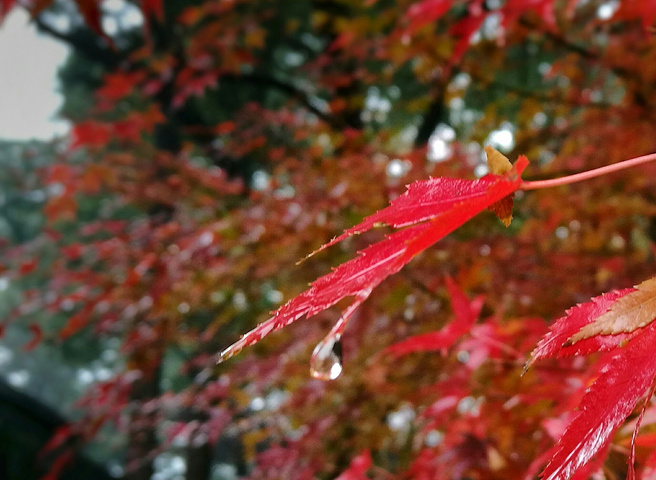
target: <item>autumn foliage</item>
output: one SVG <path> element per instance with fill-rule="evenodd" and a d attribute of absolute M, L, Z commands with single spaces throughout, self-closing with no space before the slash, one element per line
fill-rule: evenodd
<path fill-rule="evenodd" d="M 61 347 L 77 339 L 118 339 L 123 368 L 110 379 L 93 385 L 78 403 L 81 419 L 58 432 L 47 448 L 61 452 L 51 472 L 62 470 L 72 451 L 111 428 L 122 436 L 125 478 L 152 478 L 156 457 L 170 451 L 185 457 L 187 479 L 210 478 L 212 464 L 229 463 L 241 477 L 255 479 L 517 479 L 655 478 L 655 415 L 651 399 L 656 375 L 655 192 L 656 187 L 654 97 L 656 51 L 651 31 L 656 14 L 654 2 L 475 0 L 272 1 L 140 2 L 145 23 L 128 39 L 103 30 L 101 2 L 75 0 L 94 42 L 76 45 L 74 36 L 58 35 L 104 71 L 90 93 L 91 106 L 76 115 L 70 138 L 53 163 L 37 172 L 48 196 L 43 209 L 48 222 L 36 240 L 4 247 L 2 272 L 13 281 L 35 281 L 2 326 L 29 330 L 28 352 L 45 345 Z M 48 5 L 0 1 L 0 18 L 12 8 L 27 8 L 47 33 Z M 227 443 L 240 452 L 232 459 L 221 457 Z"/>

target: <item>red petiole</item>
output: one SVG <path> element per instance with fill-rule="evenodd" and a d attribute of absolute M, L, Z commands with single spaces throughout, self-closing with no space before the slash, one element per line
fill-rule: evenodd
<path fill-rule="evenodd" d="M 634 158 L 588 171 L 576 174 L 554 179 L 535 181 L 524 181 L 519 190 L 534 190 L 570 184 L 596 177 L 639 165 L 648 163 L 656 160 L 656 153 L 650 154 Z"/>

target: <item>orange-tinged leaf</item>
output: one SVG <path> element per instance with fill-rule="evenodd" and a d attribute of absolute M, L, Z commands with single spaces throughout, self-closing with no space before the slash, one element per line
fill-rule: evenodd
<path fill-rule="evenodd" d="M 84 146 L 89 147 L 103 147 L 110 141 L 111 135 L 110 128 L 105 124 L 93 121 L 88 121 L 76 124 L 71 131 L 71 150 Z"/>
<path fill-rule="evenodd" d="M 625 334 L 612 336 L 597 336 L 583 340 L 574 344 L 568 344 L 571 337 L 587 325 L 606 312 L 620 299 L 635 290 L 630 288 L 605 293 L 592 299 L 588 302 L 576 306 L 568 310 L 565 315 L 554 322 L 550 329 L 549 333 L 542 338 L 533 352 L 529 365 L 539 359 L 589 354 L 600 351 L 607 351 L 617 347 L 623 341 L 627 340 L 630 336 Z"/>
<path fill-rule="evenodd" d="M 59 332 L 59 338 L 64 340 L 70 337 L 79 331 L 86 326 L 88 322 L 87 318 L 80 313 L 77 313 L 69 318 L 66 324 Z"/>
<path fill-rule="evenodd" d="M 636 286 L 634 291 L 624 296 L 612 305 L 608 311 L 580 329 L 569 341 L 573 344 L 584 339 L 599 335 L 616 335 L 622 333 L 630 333 L 651 323 L 656 316 L 656 278 L 652 278 Z"/>
<path fill-rule="evenodd" d="M 656 432 L 651 432 L 649 433 L 643 434 L 638 437 L 636 437 L 635 442 L 635 446 L 646 447 L 656 447 Z M 623 444 L 630 444 L 632 441 L 627 439 Z"/>

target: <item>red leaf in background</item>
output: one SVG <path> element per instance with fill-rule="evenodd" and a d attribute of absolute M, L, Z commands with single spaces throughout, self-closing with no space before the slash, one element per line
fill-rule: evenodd
<path fill-rule="evenodd" d="M 50 438 L 46 444 L 41 448 L 40 454 L 42 455 L 58 448 L 68 441 L 74 433 L 73 429 L 71 424 L 64 424 L 56 429 L 54 434 Z"/>
<path fill-rule="evenodd" d="M 82 146 L 95 147 L 100 147 L 104 146 L 109 142 L 111 135 L 110 128 L 105 124 L 92 121 L 87 121 L 85 122 L 74 125 L 71 132 L 72 139 L 70 148 L 75 149 Z"/>
<path fill-rule="evenodd" d="M 201 97 L 205 94 L 206 90 L 217 86 L 219 75 L 219 71 L 197 71 L 187 66 L 179 75 L 176 80 L 177 92 L 172 101 L 173 108 L 180 108 L 191 96 Z"/>
<path fill-rule="evenodd" d="M 330 44 L 327 51 L 332 52 L 340 50 L 346 48 L 353 43 L 356 37 L 355 33 L 351 31 L 346 31 L 337 36 L 335 40 Z"/>
<path fill-rule="evenodd" d="M 458 40 L 449 59 L 449 64 L 454 65 L 458 63 L 469 47 L 471 37 L 478 31 L 486 17 L 486 16 L 481 13 L 477 15 L 470 15 L 454 25 L 449 30 L 449 34 L 458 38 Z"/>
<path fill-rule="evenodd" d="M 78 259 L 82 255 L 83 249 L 83 245 L 79 243 L 73 243 L 73 244 L 65 246 L 61 248 L 61 253 L 69 260 L 73 261 Z"/>
<path fill-rule="evenodd" d="M 68 194 L 57 197 L 51 197 L 43 208 L 43 211 L 48 221 L 53 222 L 60 219 L 74 219 L 77 213 L 77 203 L 72 194 Z"/>
<path fill-rule="evenodd" d="M 233 121 L 228 120 L 220 123 L 215 126 L 214 132 L 218 135 L 223 135 L 228 134 L 233 132 L 237 127 L 236 123 Z"/>
<path fill-rule="evenodd" d="M 49 184 L 54 183 L 60 183 L 65 185 L 71 182 L 71 181 L 74 176 L 74 172 L 73 168 L 69 165 L 58 163 L 51 166 L 48 170 L 46 178 L 46 182 Z"/>
<path fill-rule="evenodd" d="M 517 21 L 518 18 L 526 12 L 532 10 L 541 18 L 550 29 L 556 30 L 556 21 L 554 11 L 554 0 L 510 0 L 503 6 L 503 17 L 502 26 L 506 26 Z"/>
<path fill-rule="evenodd" d="M 395 227 L 405 226 L 431 219 L 430 221 L 410 227 L 387 236 L 384 240 L 372 245 L 361 251 L 359 256 L 341 265 L 328 274 L 313 282 L 310 289 L 302 293 L 274 312 L 273 316 L 247 333 L 239 340 L 222 352 L 219 361 L 230 358 L 246 346 L 256 343 L 273 331 L 283 328 L 304 316 L 310 317 L 334 305 L 345 297 L 352 297 L 356 299 L 340 322 L 345 325 L 347 318 L 370 294 L 373 289 L 388 276 L 397 272 L 416 255 L 442 238 L 491 205 L 517 190 L 521 184 L 520 174 L 528 164 L 526 157 L 520 156 L 512 170 L 505 175 L 488 175 L 476 181 L 444 178 L 432 179 L 412 184 L 406 193 L 392 202 L 390 206 L 365 219 L 362 223 L 348 230 L 319 249 L 319 251 L 354 234 L 366 231 L 381 223 L 386 223 Z"/>
<path fill-rule="evenodd" d="M 644 463 L 644 469 L 642 473 L 642 480 L 653 480 L 656 476 L 656 449 L 648 456 Z"/>
<path fill-rule="evenodd" d="M 343 471 L 335 480 L 368 480 L 369 478 L 366 474 L 367 470 L 372 466 L 372 459 L 369 451 L 366 450 L 354 458 L 351 462 L 347 470 Z"/>
<path fill-rule="evenodd" d="M 28 327 L 31 332 L 33 336 L 31 340 L 23 346 L 23 350 L 26 352 L 32 351 L 35 348 L 40 344 L 43 338 L 43 333 L 41 328 L 39 325 L 32 323 Z"/>
<path fill-rule="evenodd" d="M 630 340 L 626 346 L 618 349 L 599 377 L 589 389 L 579 405 L 577 415 L 558 442 L 551 451 L 552 458 L 540 477 L 547 480 L 566 480 L 591 459 L 594 454 L 608 443 L 611 435 L 631 412 L 641 396 L 645 394 L 653 383 L 656 372 L 656 357 L 653 353 L 653 347 L 656 341 L 656 324 L 652 323 Z"/>
<path fill-rule="evenodd" d="M 452 0 L 425 0 L 414 4 L 408 9 L 407 16 L 409 23 L 407 28 L 409 33 L 415 32 L 417 30 L 430 23 L 434 22 L 443 16 L 452 7 Z"/>
<path fill-rule="evenodd" d="M 640 19 L 643 28 L 646 33 L 651 26 L 652 26 L 656 17 L 656 0 L 624 0 L 619 3 L 619 7 L 611 19 L 616 20 L 633 20 Z"/>
<path fill-rule="evenodd" d="M 164 21 L 164 11 L 163 7 L 162 0 L 142 0 L 142 11 L 145 18 L 153 17 L 160 21 Z"/>
<path fill-rule="evenodd" d="M 129 72 L 119 71 L 106 74 L 103 78 L 103 85 L 96 91 L 96 95 L 103 100 L 110 102 L 115 102 L 120 100 L 132 93 L 138 85 L 142 82 L 145 77 L 145 72 L 141 71 L 135 72 Z"/>
<path fill-rule="evenodd" d="M 36 259 L 30 259 L 32 260 L 27 260 L 22 262 L 19 268 L 19 273 L 22 275 L 26 275 L 32 273 L 36 268 L 38 264 L 38 260 Z"/>
<path fill-rule="evenodd" d="M 9 12 L 12 8 L 15 3 L 15 0 L 0 0 L 0 25 L 4 19 Z"/>
<path fill-rule="evenodd" d="M 71 451 L 67 451 L 57 456 L 56 460 L 52 464 L 46 474 L 39 479 L 41 480 L 58 480 L 62 471 L 69 463 L 73 461 L 74 457 L 74 453 L 71 449 Z"/>
<path fill-rule="evenodd" d="M 70 317 L 66 324 L 59 332 L 59 338 L 63 340 L 68 338 L 76 333 L 87 325 L 87 318 L 80 312 Z"/>
<path fill-rule="evenodd" d="M 87 26 L 94 32 L 104 38 L 108 39 L 102 29 L 101 20 L 102 14 L 98 0 L 76 0 L 77 5 L 82 16 Z"/>
<path fill-rule="evenodd" d="M 462 291 L 450 277 L 446 277 L 446 283 L 451 299 L 452 308 L 455 315 L 455 320 L 439 331 L 414 336 L 388 347 L 385 351 L 390 354 L 396 356 L 401 356 L 412 352 L 441 350 L 443 352 L 468 331 L 477 319 L 483 306 L 483 297 L 478 297 L 470 302 Z"/>

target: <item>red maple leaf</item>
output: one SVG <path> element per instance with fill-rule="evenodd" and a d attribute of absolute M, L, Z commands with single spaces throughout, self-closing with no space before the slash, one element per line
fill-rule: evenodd
<path fill-rule="evenodd" d="M 656 357 L 653 353 L 653 346 L 656 341 L 656 323 L 652 322 L 630 340 L 625 347 L 617 349 L 597 380 L 593 384 L 579 404 L 578 413 L 558 442 L 550 452 L 551 460 L 541 475 L 544 480 L 566 480 L 585 464 L 601 449 L 607 445 L 613 432 L 619 427 L 634 408 L 639 398 L 649 390 L 656 374 Z"/>
<path fill-rule="evenodd" d="M 400 356 L 419 351 L 434 351 L 439 350 L 443 352 L 452 345 L 457 340 L 470 330 L 472 326 L 479 316 L 483 303 L 483 297 L 478 297 L 471 301 L 468 300 L 464 293 L 449 276 L 446 281 L 451 299 L 452 308 L 455 315 L 455 320 L 441 330 L 413 336 L 403 341 L 397 343 L 387 348 L 386 352 L 395 356 Z"/>
<path fill-rule="evenodd" d="M 574 355 L 583 355 L 601 351 L 607 351 L 613 349 L 633 334 L 599 335 L 585 339 L 570 345 L 568 343 L 569 339 L 587 325 L 591 323 L 598 317 L 604 313 L 620 298 L 634 291 L 633 287 L 621 290 L 609 292 L 592 299 L 588 302 L 576 306 L 567 311 L 565 315 L 554 322 L 550 329 L 549 333 L 542 338 L 533 352 L 529 365 L 540 359 L 556 357 L 564 357 Z"/>
<path fill-rule="evenodd" d="M 359 256 L 337 267 L 330 273 L 313 282 L 310 289 L 302 293 L 274 312 L 273 316 L 247 333 L 239 340 L 222 352 L 220 361 L 233 356 L 246 346 L 254 344 L 273 331 L 285 327 L 304 316 L 310 317 L 334 305 L 345 297 L 354 297 L 354 301 L 344 312 L 339 324 L 344 325 L 350 316 L 380 282 L 397 272 L 415 256 L 445 236 L 488 207 L 516 191 L 521 185 L 521 173 L 529 163 L 525 156 L 520 156 L 512 170 L 503 175 L 490 174 L 478 180 L 467 180 L 447 178 L 434 178 L 413 183 L 403 195 L 395 200 L 386 208 L 370 216 L 317 250 L 317 252 L 352 235 L 364 232 L 382 223 L 398 228 L 409 227 L 389 235 L 383 240 L 364 249 Z"/>
<path fill-rule="evenodd" d="M 366 473 L 372 465 L 372 459 L 369 451 L 366 450 L 354 458 L 347 469 L 340 474 L 335 480 L 368 480 Z"/>

